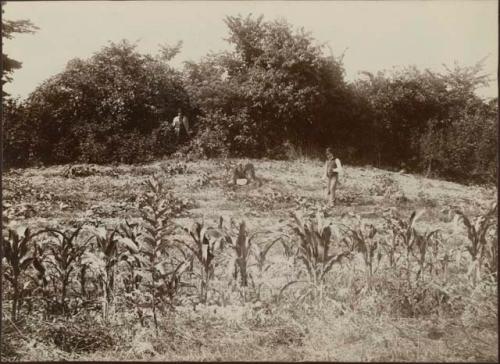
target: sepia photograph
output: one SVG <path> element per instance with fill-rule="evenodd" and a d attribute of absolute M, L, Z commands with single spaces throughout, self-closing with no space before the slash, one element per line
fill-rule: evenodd
<path fill-rule="evenodd" d="M 2 202 L 0 362 L 70 361 L 259 362 L 498 362 L 498 2 L 493 0 L 319 1 L 219 0 L 95 1 L 1 1 L 2 59 Z"/>

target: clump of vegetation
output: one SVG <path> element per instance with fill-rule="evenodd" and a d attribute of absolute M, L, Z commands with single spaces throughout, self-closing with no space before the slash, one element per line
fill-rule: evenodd
<path fill-rule="evenodd" d="M 334 237 L 329 223 L 317 212 L 315 221 L 305 221 L 297 212 L 293 216 L 295 223 L 294 231 L 300 239 L 298 244 L 297 259 L 302 263 L 302 267 L 306 270 L 310 285 L 301 298 L 302 299 L 311 295 L 316 299 L 322 299 L 325 285 L 326 276 L 331 270 L 334 264 L 340 263 L 342 259 L 347 257 L 351 252 L 347 251 L 333 253 L 336 238 L 338 244 L 338 237 Z M 287 284 L 282 291 L 289 286 L 299 281 L 295 281 Z"/>
<path fill-rule="evenodd" d="M 485 214 L 478 216 L 474 219 L 469 218 L 462 211 L 457 211 L 454 220 L 455 224 L 461 221 L 467 230 L 467 234 L 470 244 L 466 247 L 471 259 L 468 270 L 474 285 L 475 286 L 480 278 L 483 269 L 483 265 L 486 265 L 488 273 L 494 275 L 496 280 L 496 276 L 498 263 L 498 244 L 494 236 L 488 239 L 487 235 L 490 230 L 494 226 L 497 215 L 497 205 L 495 202 L 492 207 Z"/>

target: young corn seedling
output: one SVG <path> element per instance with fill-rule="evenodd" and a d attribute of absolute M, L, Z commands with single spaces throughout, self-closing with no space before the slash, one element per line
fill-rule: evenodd
<path fill-rule="evenodd" d="M 34 259 L 32 253 L 33 247 L 31 243 L 34 237 L 44 232 L 43 230 L 32 234 L 29 228 L 21 227 L 15 230 L 9 228 L 6 236 L 2 236 L 2 246 L 3 276 L 10 284 L 13 291 L 12 300 L 11 317 L 13 321 L 17 320 L 19 306 L 23 298 L 23 291 L 21 286 L 22 276 L 28 270 Z"/>
<path fill-rule="evenodd" d="M 491 208 L 486 214 L 478 216 L 473 220 L 469 218 L 461 211 L 457 211 L 456 210 L 454 220 L 456 226 L 461 221 L 467 229 L 467 233 L 470 244 L 466 248 L 471 257 L 471 262 L 469 268 L 469 275 L 472 276 L 473 285 L 476 286 L 477 282 L 481 279 L 481 270 L 485 257 L 490 257 L 488 264 L 489 269 L 496 267 L 497 264 L 496 247 L 497 242 L 495 238 L 489 243 L 487 239 L 487 234 L 490 229 L 496 223 L 494 218 L 497 214 L 497 205 L 495 202 Z"/>
<path fill-rule="evenodd" d="M 282 236 L 272 241 L 262 245 L 254 244 L 254 249 L 252 249 L 252 254 L 255 260 L 258 269 L 261 274 L 265 272 L 271 266 L 267 262 L 267 255 L 272 247 L 273 247 L 275 243 L 279 242 L 283 243 Z"/>
<path fill-rule="evenodd" d="M 302 297 L 307 297 L 310 293 L 317 292 L 316 298 L 322 299 L 323 295 L 324 283 L 326 275 L 332 268 L 335 263 L 339 263 L 341 259 L 349 255 L 349 252 L 342 252 L 338 254 L 329 254 L 334 245 L 334 241 L 332 238 L 332 230 L 330 226 L 322 217 L 320 213 L 316 213 L 316 220 L 307 222 L 298 213 L 294 213 L 293 216 L 295 223 L 293 229 L 299 238 L 298 251 L 298 259 L 304 266 L 308 274 L 310 287 Z M 283 290 L 294 282 L 291 282 L 281 290 Z"/>

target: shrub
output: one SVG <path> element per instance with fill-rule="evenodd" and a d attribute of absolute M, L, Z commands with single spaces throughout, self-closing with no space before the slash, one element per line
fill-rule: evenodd
<path fill-rule="evenodd" d="M 105 163 L 116 161 L 130 163 L 148 160 L 153 157 L 169 152 L 173 149 L 171 128 L 169 124 L 180 106 L 189 114 L 188 97 L 182 85 L 179 73 L 169 67 L 163 59 L 141 54 L 134 50 L 136 46 L 124 41 L 117 44 L 113 43 L 105 47 L 87 60 L 75 59 L 68 63 L 65 70 L 45 81 L 26 100 L 25 123 L 22 131 L 31 137 L 29 144 L 33 153 L 45 163 L 65 163 L 78 161 L 82 162 Z M 14 143 L 10 143 L 13 152 L 20 148 Z M 24 140 L 19 133 L 19 144 Z M 11 129 L 13 134 L 17 130 Z"/>
<path fill-rule="evenodd" d="M 26 166 L 28 162 L 32 162 L 35 158 L 32 154 L 32 146 L 33 132 L 31 122 L 26 112 L 26 108 L 25 104 L 15 99 L 9 98 L 4 98 L 2 102 L 3 140 L 3 162 L 5 167 L 18 166 Z"/>

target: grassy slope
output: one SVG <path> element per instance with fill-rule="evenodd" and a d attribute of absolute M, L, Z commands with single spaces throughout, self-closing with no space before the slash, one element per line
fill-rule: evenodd
<path fill-rule="evenodd" d="M 474 334 L 463 330 L 463 321 L 438 317 L 422 319 L 396 318 L 389 315 L 374 315 L 371 308 L 381 304 L 368 295 L 363 301 L 341 311 L 331 306 L 310 308 L 287 305 L 265 309 L 230 305 L 224 308 L 213 306 L 201 311 L 186 310 L 169 319 L 164 337 L 156 339 L 147 331 L 132 329 L 120 332 L 125 343 L 113 350 L 82 355 L 69 355 L 52 347 L 26 347 L 22 360 L 40 360 L 53 358 L 82 359 L 134 359 L 147 358 L 165 360 L 366 360 L 424 360 L 428 361 L 459 360 L 497 360 L 496 313 L 493 322 L 475 329 Z M 286 230 L 290 212 L 300 207 L 323 208 L 324 196 L 321 161 L 278 162 L 274 161 L 252 161 L 264 183 L 261 187 L 248 186 L 232 189 L 225 186 L 223 161 L 188 162 L 188 173 L 164 177 L 178 198 L 187 200 L 190 208 L 175 220 L 182 225 L 190 225 L 194 219 L 203 218 L 215 222 L 218 217 L 245 219 L 251 231 L 269 230 L 275 233 Z M 98 167 L 96 174 L 88 177 L 66 178 L 61 176 L 63 166 L 9 171 L 4 176 L 4 201 L 13 205 L 10 211 L 14 223 L 32 226 L 67 225 L 77 221 L 101 221 L 108 226 L 138 216 L 133 207 L 135 198 L 144 188 L 141 183 L 153 172 L 159 172 L 172 161 L 160 161 L 142 166 Z M 445 208 L 458 207 L 472 216 L 482 211 L 496 198 L 496 189 L 463 186 L 458 184 L 383 171 L 373 168 L 347 168 L 338 190 L 339 204 L 325 213 L 334 221 L 353 211 L 378 225 L 382 212 L 394 209 L 406 218 L 412 210 L 424 208 L 426 212 L 421 221 L 419 228 L 438 228 L 451 232 L 450 218 Z M 385 189 L 380 182 L 382 175 L 388 176 L 399 185 L 391 196 L 376 196 Z M 287 270 L 276 266 L 269 281 L 277 287 L 283 284 L 282 279 Z M 279 249 L 275 249 L 271 261 L 281 264 Z M 330 282 L 342 284 L 341 271 Z M 429 334 L 435 329 L 444 334 L 437 339 Z M 406 201 L 400 200 L 403 193 Z"/>

